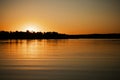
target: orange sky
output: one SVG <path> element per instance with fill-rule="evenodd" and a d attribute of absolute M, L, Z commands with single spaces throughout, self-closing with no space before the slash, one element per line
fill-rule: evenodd
<path fill-rule="evenodd" d="M 23 30 L 29 29 L 30 27 L 34 27 L 30 29 L 41 31 L 55 31 L 63 33 L 76 34 L 80 34 L 99 33 L 120 33 L 120 15 L 119 17 L 120 11 L 120 1 L 118 0 L 0 0 L 0 30 L 10 31 Z"/>

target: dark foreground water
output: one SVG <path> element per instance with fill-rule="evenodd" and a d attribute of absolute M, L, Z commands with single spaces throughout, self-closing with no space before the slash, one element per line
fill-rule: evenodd
<path fill-rule="evenodd" d="M 120 40 L 112 40 L 103 39 L 105 40 L 83 39 L 62 39 L 60 40 L 0 40 L 0 80 L 120 80 Z"/>

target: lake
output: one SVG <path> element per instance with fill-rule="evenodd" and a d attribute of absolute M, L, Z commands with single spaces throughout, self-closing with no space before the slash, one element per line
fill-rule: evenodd
<path fill-rule="evenodd" d="M 39 40 L 0 40 L 0 80 L 116 80 L 120 79 L 120 40 L 112 39 L 51 39 L 45 40 L 47 39 L 43 39 Z"/>

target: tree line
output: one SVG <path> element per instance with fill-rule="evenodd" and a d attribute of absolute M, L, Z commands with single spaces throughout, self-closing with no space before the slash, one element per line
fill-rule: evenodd
<path fill-rule="evenodd" d="M 115 39 L 113 38 L 117 39 L 120 39 L 120 33 L 116 33 L 115 35 L 115 33 L 109 34 L 84 34 L 80 35 L 82 34 L 74 35 L 64 34 L 56 32 L 31 32 L 27 30 L 26 32 L 20 31 L 13 31 L 15 32 L 9 31 L 0 31 L 0 39 L 77 39 L 82 38 L 86 38 L 90 39 L 88 38 L 101 39 L 99 38 L 104 39 Z"/>
<path fill-rule="evenodd" d="M 67 38 L 67 35 L 65 34 L 61 34 L 57 32 L 31 32 L 27 30 L 26 32 L 20 31 L 14 31 L 16 32 L 9 31 L 11 32 L 5 31 L 0 31 L 0 39 L 52 39 L 50 38 L 54 39 L 58 39 Z"/>

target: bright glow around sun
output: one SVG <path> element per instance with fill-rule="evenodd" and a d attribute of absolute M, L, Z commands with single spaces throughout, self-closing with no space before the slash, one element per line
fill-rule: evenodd
<path fill-rule="evenodd" d="M 23 26 L 23 31 L 29 30 L 30 32 L 34 32 L 32 31 L 36 32 L 43 31 L 41 26 L 32 24 L 28 24 Z"/>

